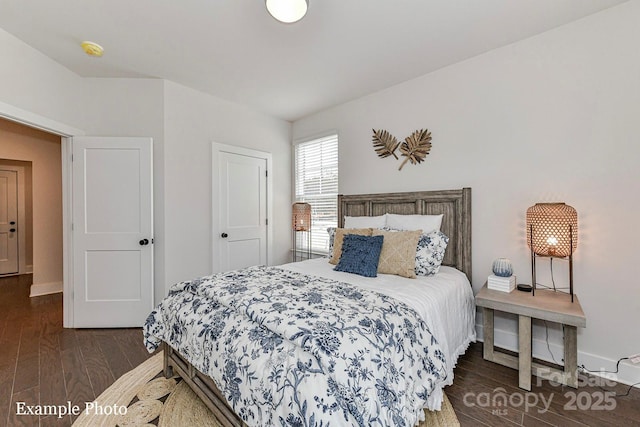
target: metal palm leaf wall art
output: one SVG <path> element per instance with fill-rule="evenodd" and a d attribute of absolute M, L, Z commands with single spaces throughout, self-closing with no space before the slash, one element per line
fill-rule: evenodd
<path fill-rule="evenodd" d="M 392 135 L 386 130 L 377 130 L 373 129 L 373 143 L 374 149 L 380 158 L 385 158 L 390 156 L 398 157 L 394 152 L 398 149 L 405 158 L 400 165 L 399 170 L 408 162 L 415 164 L 421 163 L 429 153 L 432 146 L 431 141 L 432 140 L 431 133 L 428 129 L 422 129 L 414 131 L 411 135 L 405 138 L 403 142 L 399 142 L 396 137 Z"/>

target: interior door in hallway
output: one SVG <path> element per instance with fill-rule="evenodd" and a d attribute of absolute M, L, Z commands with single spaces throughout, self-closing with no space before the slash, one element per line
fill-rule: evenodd
<path fill-rule="evenodd" d="M 140 327 L 153 307 L 153 227 L 152 204 L 152 138 L 140 138 L 74 137 L 72 141 L 73 255 L 73 327 Z"/>
<path fill-rule="evenodd" d="M 0 274 L 18 274 L 18 235 L 17 231 L 18 209 L 17 199 L 18 193 L 17 172 L 10 170 L 0 170 Z"/>

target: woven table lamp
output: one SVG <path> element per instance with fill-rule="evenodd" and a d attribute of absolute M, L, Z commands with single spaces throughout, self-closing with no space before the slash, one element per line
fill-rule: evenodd
<path fill-rule="evenodd" d="M 293 256 L 293 261 L 297 261 L 297 232 L 307 232 L 307 259 L 310 259 L 311 253 L 311 205 L 307 203 L 297 202 L 292 205 L 292 218 L 293 240 L 293 247 L 294 251 Z"/>
<path fill-rule="evenodd" d="M 573 303 L 573 254 L 577 247 L 578 237 L 578 228 L 577 213 L 574 208 L 564 203 L 538 203 L 528 209 L 526 213 L 527 243 L 531 251 L 532 273 L 532 290 L 535 295 L 536 281 L 536 256 L 569 259 L 569 277 L 571 299 Z"/>

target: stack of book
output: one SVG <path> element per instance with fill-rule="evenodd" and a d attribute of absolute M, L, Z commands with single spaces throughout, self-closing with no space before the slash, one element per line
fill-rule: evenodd
<path fill-rule="evenodd" d="M 508 277 L 502 277 L 494 275 L 490 275 L 488 278 L 487 285 L 488 289 L 490 289 L 505 292 L 510 292 L 515 289 L 516 285 L 516 276 L 512 275 Z"/>

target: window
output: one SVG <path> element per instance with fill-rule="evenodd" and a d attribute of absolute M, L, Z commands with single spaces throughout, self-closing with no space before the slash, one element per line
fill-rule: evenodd
<path fill-rule="evenodd" d="M 326 227 L 337 227 L 338 166 L 338 135 L 331 135 L 295 145 L 295 197 L 296 201 L 309 203 L 312 207 L 311 251 L 327 253 L 329 245 L 329 239 Z"/>

